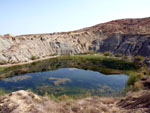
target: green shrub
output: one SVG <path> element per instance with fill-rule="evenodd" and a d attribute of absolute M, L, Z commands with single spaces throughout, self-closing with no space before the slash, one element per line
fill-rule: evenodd
<path fill-rule="evenodd" d="M 55 53 L 53 54 L 49 55 L 51 56 L 56 56 L 58 54 Z"/>
<path fill-rule="evenodd" d="M 1 62 L 0 60 L 0 65 L 8 64 L 7 63 L 7 61 L 3 60 Z"/>
<path fill-rule="evenodd" d="M 129 56 L 124 56 L 123 59 L 125 59 L 125 60 L 130 58 L 127 57 Z"/>
<path fill-rule="evenodd" d="M 133 73 L 129 75 L 129 78 L 127 83 L 130 87 L 130 85 L 134 86 L 134 83 L 138 80 L 138 76 L 137 78 L 136 74 Z"/>
<path fill-rule="evenodd" d="M 4 89 L 0 88 L 0 96 L 3 96 L 7 93 Z"/>
<path fill-rule="evenodd" d="M 140 62 L 144 60 L 145 59 L 141 56 L 137 56 L 133 59 L 136 61 Z"/>
<path fill-rule="evenodd" d="M 120 54 L 115 54 L 115 57 L 122 57 L 124 55 Z"/>
<path fill-rule="evenodd" d="M 35 35 L 32 37 L 37 38 L 38 38 L 38 35 Z"/>
<path fill-rule="evenodd" d="M 104 56 L 110 56 L 112 54 L 109 52 L 104 52 Z"/>
<path fill-rule="evenodd" d="M 88 54 L 95 54 L 97 52 L 93 51 L 89 51 Z"/>
<path fill-rule="evenodd" d="M 102 66 L 106 67 L 107 68 L 113 69 L 124 70 L 136 70 L 140 68 L 140 66 L 135 62 L 131 62 L 123 60 L 121 60 L 114 58 L 108 58 L 110 59 L 105 59 L 101 61 Z"/>
<path fill-rule="evenodd" d="M 31 60 L 35 60 L 40 58 L 36 56 L 32 56 L 31 59 Z"/>
<path fill-rule="evenodd" d="M 92 55 L 97 53 L 94 51 L 87 51 L 89 52 L 81 53 L 78 55 L 83 55 L 81 54 L 85 55 L 89 54 Z"/>

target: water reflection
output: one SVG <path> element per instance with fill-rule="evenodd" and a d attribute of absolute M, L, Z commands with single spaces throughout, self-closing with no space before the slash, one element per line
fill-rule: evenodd
<path fill-rule="evenodd" d="M 51 71 L 39 72 L 32 73 L 22 74 L 4 79 L 5 80 L 0 81 L 0 85 L 4 90 L 15 91 L 21 89 L 30 89 L 34 91 L 36 93 L 42 95 L 48 94 L 52 94 L 56 96 L 64 95 L 65 94 L 70 96 L 83 95 L 103 96 L 104 95 L 119 95 L 123 94 L 121 93 L 125 87 L 128 79 L 128 76 L 123 74 L 119 74 L 107 75 L 94 71 L 75 68 L 63 68 Z"/>

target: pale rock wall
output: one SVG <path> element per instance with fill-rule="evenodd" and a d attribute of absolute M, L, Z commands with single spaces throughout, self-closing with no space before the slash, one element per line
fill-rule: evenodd
<path fill-rule="evenodd" d="M 85 53 L 89 51 L 104 52 L 109 51 L 115 54 L 119 54 L 135 56 L 139 55 L 141 56 L 150 57 L 150 18 L 145 18 L 143 19 L 127 19 L 117 20 L 106 23 L 100 24 L 90 27 L 75 31 L 70 32 L 66 32 L 47 34 L 41 34 L 23 35 L 14 37 L 9 34 L 8 35 L 0 36 L 0 63 L 12 63 L 27 62 L 31 60 L 32 56 L 35 56 L 40 58 L 49 56 L 53 54 L 61 55 L 62 54 L 72 54 Z"/>

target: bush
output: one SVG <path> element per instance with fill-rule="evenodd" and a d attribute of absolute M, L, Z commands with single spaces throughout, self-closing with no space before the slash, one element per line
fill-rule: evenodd
<path fill-rule="evenodd" d="M 7 93 L 4 89 L 0 88 L 0 97 L 5 95 Z"/>
<path fill-rule="evenodd" d="M 125 60 L 130 58 L 127 57 L 129 56 L 124 56 L 123 59 L 125 59 Z"/>
<path fill-rule="evenodd" d="M 115 54 L 115 57 L 122 57 L 124 55 L 120 54 Z"/>
<path fill-rule="evenodd" d="M 31 60 L 35 60 L 40 58 L 36 56 L 32 56 L 31 59 Z"/>
<path fill-rule="evenodd" d="M 0 60 L 0 65 L 8 64 L 7 63 L 7 61 L 3 60 L 1 62 Z"/>
<path fill-rule="evenodd" d="M 51 56 L 57 56 L 57 54 L 55 53 L 53 54 L 49 55 Z"/>
<path fill-rule="evenodd" d="M 141 62 L 145 59 L 141 56 L 136 56 L 134 59 L 136 61 Z"/>
<path fill-rule="evenodd" d="M 36 38 L 39 36 L 35 35 L 32 37 Z"/>
<path fill-rule="evenodd" d="M 81 53 L 79 53 L 85 55 L 88 54 L 92 55 L 97 53 L 94 51 L 87 51 L 89 52 Z"/>
<path fill-rule="evenodd" d="M 110 59 L 106 58 L 108 59 L 103 59 L 100 64 L 102 65 L 100 66 L 105 66 L 103 67 L 112 69 L 125 70 L 129 70 L 127 71 L 132 70 L 136 70 L 140 68 L 140 67 L 136 62 L 132 62 L 123 60 L 121 60 L 114 58 L 108 58 Z"/>
<path fill-rule="evenodd" d="M 104 56 L 110 56 L 111 53 L 109 52 L 104 52 Z"/>
<path fill-rule="evenodd" d="M 94 51 L 90 51 L 87 53 L 92 54 L 96 54 L 96 52 Z"/>
<path fill-rule="evenodd" d="M 136 74 L 132 73 L 129 77 L 127 85 L 128 83 L 129 87 L 130 85 L 134 86 L 135 82 L 138 80 L 138 76 L 137 78 Z"/>

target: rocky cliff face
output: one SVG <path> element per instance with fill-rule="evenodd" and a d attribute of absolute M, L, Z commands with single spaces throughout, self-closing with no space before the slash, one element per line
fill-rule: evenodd
<path fill-rule="evenodd" d="M 93 51 L 102 52 L 109 51 L 115 53 L 120 53 L 126 55 L 130 55 L 134 56 L 138 55 L 150 57 L 150 18 L 145 18 L 143 19 L 127 19 L 117 20 L 106 23 L 101 24 L 87 28 L 75 31 L 62 33 L 42 34 L 23 35 L 14 37 L 15 36 L 8 35 L 0 36 L 0 62 L 3 63 L 11 63 L 26 62 L 30 60 L 33 56 L 40 57 L 44 57 L 49 56 L 53 54 L 59 54 L 57 55 L 66 54 L 73 54 L 84 53 L 88 51 Z"/>

